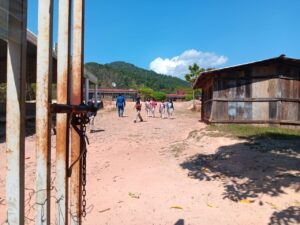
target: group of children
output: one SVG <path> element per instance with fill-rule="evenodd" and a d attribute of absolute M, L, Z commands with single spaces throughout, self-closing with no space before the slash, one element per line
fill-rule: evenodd
<path fill-rule="evenodd" d="M 149 99 L 145 101 L 145 109 L 148 117 L 155 117 L 155 112 L 158 105 L 160 117 L 161 118 L 163 119 L 167 117 L 172 118 L 174 110 L 174 105 L 172 99 L 167 100 L 165 101 L 161 101 L 158 103 L 153 99 L 149 100 Z M 89 118 L 90 132 L 92 133 L 96 131 L 94 128 L 94 120 L 96 116 L 96 115 L 99 108 L 98 104 L 97 106 L 91 101 L 89 101 L 88 104 L 90 110 L 87 115 Z M 126 104 L 125 98 L 120 94 L 119 95 L 116 100 L 116 106 L 118 109 L 118 115 L 119 117 L 123 117 L 123 115 Z M 136 117 L 134 121 L 136 123 L 139 118 L 140 123 L 141 122 L 143 121 L 141 114 L 142 109 L 142 105 L 139 97 L 137 99 L 134 107 L 136 111 Z"/>
<path fill-rule="evenodd" d="M 168 118 L 170 118 L 173 116 L 174 106 L 172 99 L 171 99 L 167 101 L 160 101 L 158 105 L 156 101 L 154 99 L 149 100 L 148 98 L 145 102 L 145 109 L 148 117 L 151 117 L 149 116 L 155 117 L 155 113 L 157 105 L 159 109 L 160 116 L 162 119 L 166 118 L 166 113 Z M 125 109 L 126 103 L 125 99 L 120 93 L 116 100 L 116 106 L 118 109 L 118 115 L 119 117 L 123 117 L 124 107 Z M 137 113 L 134 122 L 137 122 L 138 118 L 142 123 L 143 119 L 141 115 L 142 105 L 140 99 L 141 98 L 137 98 L 135 105 L 136 113 Z"/>
<path fill-rule="evenodd" d="M 155 117 L 155 113 L 157 105 L 158 105 L 160 117 L 160 118 L 164 119 L 165 118 L 167 113 L 167 117 L 170 118 L 173 116 L 174 106 L 172 99 L 171 99 L 167 101 L 160 101 L 159 104 L 153 99 L 149 100 L 146 100 L 145 103 L 145 109 L 148 117 Z M 141 115 L 142 105 L 139 98 L 138 98 L 136 102 L 135 107 L 137 114 L 135 119 L 134 122 L 137 122 L 138 118 L 142 123 L 143 119 Z"/>

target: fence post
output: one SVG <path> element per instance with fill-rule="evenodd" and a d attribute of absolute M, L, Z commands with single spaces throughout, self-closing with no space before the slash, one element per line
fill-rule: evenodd
<path fill-rule="evenodd" d="M 88 104 L 89 100 L 89 79 L 87 78 L 85 78 L 85 104 Z"/>
<path fill-rule="evenodd" d="M 27 38 L 27 0 L 18 1 L 13 0 L 8 2 L 9 15 L 8 19 L 7 70 L 7 89 L 6 112 L 6 151 L 7 163 L 6 186 L 7 210 L 7 220 L 8 224 L 14 224 L 19 225 L 24 224 L 24 176 L 25 132 L 25 94 L 26 72 L 26 60 Z"/>
<path fill-rule="evenodd" d="M 51 164 L 51 146 L 50 148 L 51 138 L 50 134 L 51 124 L 50 105 L 51 101 L 52 67 L 52 28 L 53 6 L 53 0 L 39 0 L 38 5 L 38 35 L 37 58 L 37 78 L 36 101 L 36 219 L 35 221 L 36 225 L 50 225 L 50 180 L 51 170 L 50 172 Z"/>
<path fill-rule="evenodd" d="M 83 61 L 83 52 L 84 36 L 83 32 L 84 28 L 84 0 L 74 0 L 73 17 L 73 35 L 72 68 L 72 104 L 77 105 L 82 102 Z M 81 224 L 81 177 L 80 173 L 81 171 L 80 160 L 72 167 L 71 186 L 70 200 L 71 218 L 71 225 L 76 225 Z M 72 127 L 71 132 L 71 161 L 72 163 L 76 161 L 80 155 L 81 152 L 80 147 L 80 136 Z"/>
<path fill-rule="evenodd" d="M 67 172 L 69 165 L 68 161 L 69 159 L 69 145 L 68 143 L 69 139 L 68 116 L 67 114 L 57 114 L 56 117 L 56 176 L 56 225 L 68 224 L 68 181 Z M 70 47 L 70 0 L 60 0 L 59 3 L 58 35 L 58 44 L 57 67 L 57 104 L 69 104 L 69 87 L 68 82 L 69 84 L 69 69 Z"/>
<path fill-rule="evenodd" d="M 94 88 L 94 100 L 95 98 L 94 105 L 97 106 L 98 104 L 98 83 L 93 84 L 95 85 Z"/>

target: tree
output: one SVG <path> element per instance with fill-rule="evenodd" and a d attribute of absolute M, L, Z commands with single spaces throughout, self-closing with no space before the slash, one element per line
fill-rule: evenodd
<path fill-rule="evenodd" d="M 194 83 L 200 74 L 206 70 L 204 68 L 200 68 L 195 62 L 194 64 L 189 66 L 189 71 L 190 71 L 189 73 L 185 75 L 185 79 L 189 82 L 191 83 L 191 85 L 192 87 Z M 195 108 L 195 90 L 193 90 L 193 108 Z"/>
<path fill-rule="evenodd" d="M 185 75 L 185 79 L 189 82 L 193 84 L 197 78 L 200 74 L 201 73 L 205 71 L 205 69 L 204 68 L 200 68 L 195 62 L 194 64 L 189 66 L 189 71 L 190 71 L 189 73 Z"/>
<path fill-rule="evenodd" d="M 155 100 L 160 101 L 165 99 L 166 97 L 166 93 L 158 91 L 157 92 L 153 92 L 152 96 Z"/>
<path fill-rule="evenodd" d="M 139 91 L 141 95 L 143 98 L 144 99 L 146 99 L 152 97 L 154 91 L 153 90 L 153 89 L 147 87 L 143 87 L 139 89 Z"/>

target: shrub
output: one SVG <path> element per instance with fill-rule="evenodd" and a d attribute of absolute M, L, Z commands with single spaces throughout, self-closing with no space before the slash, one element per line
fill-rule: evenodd
<path fill-rule="evenodd" d="M 142 98 L 145 99 L 152 97 L 153 93 L 154 93 L 153 89 L 147 87 L 143 87 L 139 89 L 139 91 L 141 95 Z"/>
<path fill-rule="evenodd" d="M 185 99 L 188 101 L 194 100 L 193 99 L 193 94 L 188 94 Z"/>
<path fill-rule="evenodd" d="M 165 99 L 166 98 L 166 94 L 163 92 L 153 92 L 152 96 L 155 100 L 160 101 Z"/>

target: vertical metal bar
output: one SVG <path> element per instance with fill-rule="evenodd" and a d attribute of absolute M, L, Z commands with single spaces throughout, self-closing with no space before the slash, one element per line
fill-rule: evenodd
<path fill-rule="evenodd" d="M 82 100 L 83 62 L 84 24 L 84 0 L 74 0 L 73 17 L 73 36 L 72 67 L 72 104 L 80 104 Z M 71 224 L 74 225 L 81 224 L 81 178 L 80 173 L 81 169 L 79 161 L 73 166 L 71 180 L 70 206 L 71 212 Z M 71 161 L 72 163 L 76 161 L 80 155 L 80 137 L 76 131 L 72 127 L 71 132 Z"/>
<path fill-rule="evenodd" d="M 8 35 L 7 62 L 7 101 L 6 108 L 7 112 L 6 117 L 6 141 L 7 147 L 6 151 L 7 161 L 6 188 L 8 224 L 14 224 L 19 225 L 24 224 L 24 171 L 25 127 L 24 123 L 25 117 L 25 94 L 26 72 L 26 55 L 27 37 L 26 33 L 27 21 L 27 0 L 19 1 L 14 0 L 9 2 Z"/>
<path fill-rule="evenodd" d="M 201 121 L 204 122 L 205 121 L 204 116 L 205 105 L 204 102 L 205 101 L 204 96 L 204 89 L 202 89 L 201 96 Z"/>
<path fill-rule="evenodd" d="M 88 104 L 89 100 L 89 79 L 87 78 L 85 78 L 85 104 Z"/>
<path fill-rule="evenodd" d="M 36 101 L 36 218 L 35 223 L 38 225 L 50 224 L 50 186 L 51 150 L 50 146 L 51 140 L 50 132 L 51 124 L 50 106 L 49 101 L 51 97 L 52 57 L 52 29 L 53 7 L 53 0 L 39 0 L 38 11 L 38 35 L 37 58 L 37 78 Z"/>
<path fill-rule="evenodd" d="M 69 138 L 68 119 L 68 114 L 56 114 L 56 129 L 57 130 L 56 137 L 56 200 L 56 225 L 68 224 L 68 183 L 67 170 L 69 166 L 68 160 L 69 154 L 69 146 L 68 142 Z M 69 86 L 68 87 L 69 79 L 68 80 L 69 73 L 70 39 L 70 0 L 60 0 L 59 3 L 58 35 L 58 44 L 57 67 L 57 104 L 69 104 L 68 98 Z"/>
<path fill-rule="evenodd" d="M 94 105 L 97 106 L 98 102 L 98 83 L 95 83 L 94 96 L 95 102 L 94 100 Z"/>

